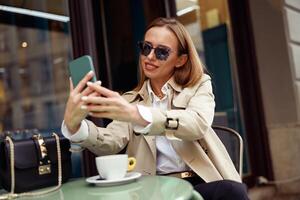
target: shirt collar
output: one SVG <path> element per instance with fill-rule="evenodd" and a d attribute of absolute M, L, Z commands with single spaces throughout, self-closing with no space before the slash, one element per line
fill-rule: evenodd
<path fill-rule="evenodd" d="M 155 100 L 156 101 L 161 101 L 167 98 L 169 93 L 169 88 L 168 83 L 165 83 L 162 88 L 161 91 L 164 95 L 165 96 L 161 99 L 156 95 L 155 95 L 154 91 L 153 91 L 149 80 L 147 83 L 147 88 L 149 96 L 151 99 L 151 101 Z"/>
<path fill-rule="evenodd" d="M 183 90 L 182 86 L 177 84 L 174 79 L 174 76 L 172 76 L 167 82 L 168 85 L 174 90 L 178 92 L 181 92 Z"/>
<path fill-rule="evenodd" d="M 153 92 L 151 88 L 149 79 L 147 79 L 144 83 L 142 87 L 138 92 L 138 94 L 144 99 L 149 97 L 147 96 L 151 94 L 150 91 L 152 91 L 154 95 L 154 92 Z M 177 92 L 181 92 L 183 90 L 182 86 L 178 85 L 175 81 L 173 75 L 166 83 L 164 86 L 166 85 L 169 86 L 168 89 L 169 91 L 171 88 Z"/>

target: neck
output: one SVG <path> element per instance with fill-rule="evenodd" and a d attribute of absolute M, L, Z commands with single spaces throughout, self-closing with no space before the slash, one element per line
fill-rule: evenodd
<path fill-rule="evenodd" d="M 157 97 L 162 98 L 164 95 L 161 90 L 163 86 L 166 82 L 161 82 L 151 81 L 150 79 L 150 84 L 153 91 Z"/>

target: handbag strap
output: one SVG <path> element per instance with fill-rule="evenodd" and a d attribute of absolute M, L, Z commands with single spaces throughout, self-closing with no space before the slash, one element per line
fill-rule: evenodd
<path fill-rule="evenodd" d="M 55 191 L 59 189 L 61 187 L 62 183 L 62 169 L 61 152 L 59 136 L 55 133 L 52 134 L 54 135 L 51 135 L 55 137 L 57 149 L 58 167 L 58 185 L 49 189 L 41 191 L 35 192 L 34 192 L 14 193 L 15 185 L 15 179 L 14 162 L 15 158 L 14 157 L 14 145 L 12 140 L 8 135 L 6 138 L 10 145 L 10 163 L 11 169 L 10 167 L 11 173 L 11 189 L 10 193 L 2 195 L 0 195 L 0 200 L 13 199 L 21 197 L 25 197 L 38 196 L 44 195 Z"/>

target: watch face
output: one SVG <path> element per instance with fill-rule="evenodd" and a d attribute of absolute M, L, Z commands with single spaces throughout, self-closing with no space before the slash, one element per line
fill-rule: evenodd
<path fill-rule="evenodd" d="M 166 129 L 177 130 L 179 126 L 179 120 L 178 118 L 172 119 L 174 118 L 167 118 L 166 120 L 165 127 Z"/>

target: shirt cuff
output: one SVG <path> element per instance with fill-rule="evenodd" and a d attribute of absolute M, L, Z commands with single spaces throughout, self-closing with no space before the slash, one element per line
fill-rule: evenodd
<path fill-rule="evenodd" d="M 88 127 L 87 123 L 84 119 L 81 123 L 79 130 L 76 133 L 72 134 L 71 134 L 63 121 L 61 129 L 61 131 L 64 137 L 70 140 L 75 143 L 79 143 L 83 141 L 88 138 L 89 133 L 88 130 L 89 130 Z"/>
<path fill-rule="evenodd" d="M 149 132 L 152 125 L 153 120 L 152 118 L 152 114 L 149 108 L 141 105 L 137 105 L 138 111 L 141 116 L 145 121 L 149 122 L 150 123 L 146 126 L 145 127 L 140 125 L 133 124 L 133 130 L 138 133 L 145 134 Z"/>

